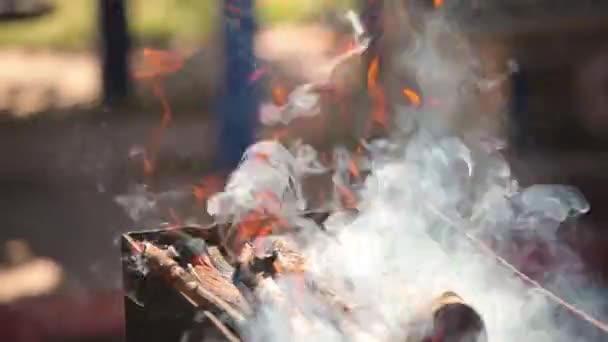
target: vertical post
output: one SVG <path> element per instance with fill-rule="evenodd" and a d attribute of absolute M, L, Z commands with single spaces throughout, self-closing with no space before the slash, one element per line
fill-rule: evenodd
<path fill-rule="evenodd" d="M 128 60 L 130 44 L 130 40 L 128 30 L 126 8 L 125 0 L 99 0 L 99 18 L 101 41 L 102 67 L 103 97 L 104 104 L 115 104 L 123 102 L 128 97 L 129 89 L 129 65 Z"/>
<path fill-rule="evenodd" d="M 259 100 L 256 87 L 254 83 L 249 82 L 249 78 L 255 70 L 254 39 L 256 24 L 254 16 L 254 0 L 224 0 L 224 40 L 225 70 L 224 87 L 220 104 L 218 161 L 223 169 L 232 169 L 237 165 L 245 149 L 255 141 Z"/>

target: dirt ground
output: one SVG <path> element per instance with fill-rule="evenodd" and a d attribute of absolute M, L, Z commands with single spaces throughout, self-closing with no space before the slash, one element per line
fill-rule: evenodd
<path fill-rule="evenodd" d="M 0 111 L 9 111 L 18 116 L 25 116 L 51 108 L 64 108 L 93 103 L 97 100 L 100 88 L 98 63 L 94 55 L 50 52 L 37 52 L 22 50 L 0 50 L 0 58 L 2 65 L 0 72 Z"/>

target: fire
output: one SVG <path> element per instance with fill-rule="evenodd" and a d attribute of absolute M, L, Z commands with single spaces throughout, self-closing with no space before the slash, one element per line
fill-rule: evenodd
<path fill-rule="evenodd" d="M 388 128 L 388 119 L 386 113 L 386 101 L 384 92 L 382 88 L 378 83 L 379 69 L 379 65 L 380 61 L 377 55 L 370 64 L 367 76 L 367 81 L 368 89 L 372 98 L 373 104 L 372 119 L 367 128 L 367 135 L 369 135 L 374 123 L 378 123 L 384 128 Z"/>
<path fill-rule="evenodd" d="M 266 153 L 260 152 L 256 152 L 254 155 L 257 160 L 265 162 L 269 162 L 270 158 L 270 156 Z"/>
<path fill-rule="evenodd" d="M 268 215 L 255 209 L 244 216 L 237 225 L 236 230 L 236 235 L 233 241 L 232 250 L 239 251 L 242 245 L 247 242 L 255 241 L 257 237 L 262 237 L 270 235 L 278 229 L 289 227 L 285 220 L 273 215 Z"/>
<path fill-rule="evenodd" d="M 288 92 L 286 88 L 280 85 L 274 85 L 276 86 L 272 87 L 271 93 L 272 95 L 272 99 L 275 105 L 279 106 L 283 106 L 287 104 L 287 100 Z"/>
<path fill-rule="evenodd" d="M 257 203 L 265 203 L 251 210 L 241 217 L 233 232 L 228 234 L 224 239 L 223 244 L 233 251 L 240 251 L 241 247 L 247 242 L 254 242 L 257 238 L 267 236 L 290 227 L 289 223 L 283 218 L 274 213 L 278 212 L 282 202 L 272 191 L 261 191 L 255 192 L 254 197 Z"/>
<path fill-rule="evenodd" d="M 354 39 L 350 39 L 344 44 L 344 48 L 341 50 L 345 53 L 346 53 L 355 49 L 357 44 L 356 43 Z"/>
<path fill-rule="evenodd" d="M 344 208 L 351 209 L 355 209 L 357 205 L 357 201 L 355 195 L 348 187 L 337 184 L 336 185 L 336 190 L 337 188 L 339 194 L 340 200 Z"/>
<path fill-rule="evenodd" d="M 136 71 L 134 77 L 139 80 L 143 80 L 150 81 L 154 94 L 160 101 L 163 109 L 160 126 L 153 132 L 152 137 L 146 152 L 144 162 L 144 175 L 151 176 L 155 170 L 156 157 L 162 134 L 172 119 L 172 111 L 161 83 L 161 77 L 175 72 L 181 69 L 183 65 L 183 59 L 174 52 L 145 48 L 142 53 L 143 57 L 143 64 L 138 71 Z"/>
<path fill-rule="evenodd" d="M 197 206 L 202 206 L 204 202 L 208 196 L 208 194 L 205 188 L 201 185 L 193 185 L 192 193 L 195 198 Z"/>
<path fill-rule="evenodd" d="M 173 223 L 172 222 L 172 227 L 177 227 L 175 228 L 182 226 L 182 223 L 180 218 L 177 214 L 174 208 L 169 208 L 168 212 L 171 219 Z"/>
<path fill-rule="evenodd" d="M 359 168 L 354 160 L 351 160 L 349 166 L 350 171 L 352 175 L 358 179 L 361 177 Z"/>
<path fill-rule="evenodd" d="M 206 201 L 210 196 L 219 191 L 223 188 L 224 183 L 222 178 L 218 176 L 209 176 L 201 180 L 199 184 L 193 185 L 192 193 L 195 199 L 196 206 L 203 206 Z"/>
<path fill-rule="evenodd" d="M 144 174 L 149 175 L 151 175 L 152 174 L 154 170 L 154 166 L 152 160 L 146 155 L 148 154 L 144 154 L 144 158 L 143 163 Z"/>
<path fill-rule="evenodd" d="M 256 243 L 256 238 L 275 234 L 279 229 L 284 231 L 290 228 L 289 222 L 278 214 L 282 208 L 282 195 L 271 190 L 260 190 L 252 194 L 258 207 L 246 209 L 245 215 L 240 216 L 224 240 L 224 245 L 235 251 L 239 251 L 246 242 Z M 159 143 L 160 135 L 171 120 L 171 110 L 160 83 L 161 76 L 178 70 L 181 66 L 181 61 L 169 52 L 150 50 L 144 50 L 144 57 L 153 68 L 145 70 L 137 75 L 138 78 L 151 79 L 154 91 L 163 106 L 163 118 L 160 126 L 154 137 L 152 146 L 147 152 L 144 166 L 147 174 L 154 171 L 154 155 Z M 594 320 L 542 287 L 495 254 L 490 248 L 460 229 L 464 225 L 448 216 L 444 216 L 441 211 L 430 208 L 433 214 L 444 221 L 445 225 L 459 232 L 491 257 L 551 299 L 586 320 L 603 329 L 605 324 Z M 378 84 L 380 61 L 377 55 L 371 61 L 367 74 L 367 84 L 373 107 L 370 124 L 378 123 L 388 129 L 387 100 L 382 85 Z M 343 207 L 353 209 L 357 207 L 358 196 L 349 186 L 336 182 L 334 189 Z M 287 103 L 288 91 L 279 84 L 270 89 L 274 103 L 281 106 Z M 206 184 L 194 185 L 193 194 L 199 203 L 211 194 L 212 189 Z M 419 107 L 422 103 L 421 95 L 408 87 L 402 89 L 402 93 L 412 105 Z M 303 275 L 296 275 L 295 293 L 303 299 L 306 292 L 306 283 Z M 359 181 L 362 177 L 361 172 L 355 160 L 351 159 L 348 165 L 348 172 Z M 271 154 L 264 152 L 254 152 L 253 159 L 267 163 L 271 162 Z M 182 224 L 174 209 L 170 208 L 169 216 L 176 227 Z M 446 332 L 438 331 L 430 339 L 434 342 L 439 342 L 445 339 Z M 282 263 L 275 261 L 274 266 L 279 273 L 290 271 Z M 329 165 L 330 159 L 325 152 L 321 152 L 321 159 Z M 283 127 L 275 136 L 276 141 L 288 130 Z M 438 100 L 424 100 L 432 106 L 441 104 Z M 435 9 L 443 5 L 443 0 L 434 0 Z M 358 145 L 356 154 L 363 153 L 363 145 Z M 321 202 L 324 203 L 324 193 L 320 191 Z M 247 179 L 256 178 L 255 173 Z M 411 181 L 416 183 L 418 179 Z M 416 213 L 420 208 L 416 207 Z"/>
<path fill-rule="evenodd" d="M 419 106 L 421 104 L 421 100 L 420 95 L 413 90 L 409 88 L 404 88 L 403 91 L 403 93 L 408 100 L 409 100 L 411 104 L 415 106 Z"/>
<path fill-rule="evenodd" d="M 376 89 L 377 81 L 379 70 L 379 57 L 376 56 L 372 61 L 370 64 L 367 75 L 367 81 L 368 89 Z"/>
<path fill-rule="evenodd" d="M 272 140 L 276 141 L 280 141 L 285 138 L 289 136 L 289 132 L 287 128 L 279 128 L 274 132 L 272 136 Z"/>
<path fill-rule="evenodd" d="M 183 58 L 176 53 L 170 51 L 160 50 L 148 48 L 144 48 L 142 51 L 143 62 L 138 71 L 135 72 L 134 77 L 139 80 L 148 80 L 161 77 L 179 71 L 183 65 Z"/>

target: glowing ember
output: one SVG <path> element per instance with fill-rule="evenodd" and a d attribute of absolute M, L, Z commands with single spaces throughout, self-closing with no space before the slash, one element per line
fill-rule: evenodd
<path fill-rule="evenodd" d="M 416 106 L 420 106 L 421 102 L 421 98 L 420 97 L 416 92 L 409 88 L 404 88 L 403 91 L 403 93 L 408 100 L 409 100 L 412 105 Z"/>
<path fill-rule="evenodd" d="M 288 93 L 286 89 L 280 85 L 277 85 L 272 88 L 272 95 L 273 103 L 278 106 L 283 106 L 287 104 L 288 98 Z"/>

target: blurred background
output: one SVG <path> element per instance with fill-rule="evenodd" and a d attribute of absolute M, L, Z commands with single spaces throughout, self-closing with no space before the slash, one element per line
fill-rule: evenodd
<path fill-rule="evenodd" d="M 0 341 L 121 341 L 123 325 L 120 257 L 116 242 L 121 233 L 140 228 L 115 200 L 117 196 L 134 191 L 134 185 L 143 183 L 147 176 L 141 152 L 163 119 L 162 99 L 171 103 L 172 122 L 159 143 L 153 182 L 157 189 L 166 190 L 190 184 L 215 171 L 214 158 L 217 153 L 216 104 L 224 82 L 224 0 L 0 0 L 0 202 L 2 210 L 0 285 Z M 480 105 L 495 115 L 490 121 L 509 121 L 504 131 L 511 147 L 506 151 L 522 183 L 564 183 L 579 186 L 594 208 L 574 229 L 563 236 L 583 258 L 601 285 L 608 279 L 608 234 L 604 228 L 608 220 L 608 46 L 608 2 L 593 0 L 571 1 L 485 1 L 445 0 L 446 14 L 458 21 L 484 62 L 483 69 L 489 79 L 504 74 L 510 64 L 516 66 L 496 91 L 483 94 Z M 271 61 L 287 64 L 296 59 L 314 65 L 326 61 L 343 34 L 331 14 L 347 8 L 362 9 L 363 0 L 256 0 L 254 13 L 259 25 L 254 47 Z M 290 77 L 300 81 L 312 76 L 299 65 Z M 325 139 L 309 132 L 308 139 L 317 141 Z M 162 97 L 155 86 L 162 83 Z M 67 317 L 79 318 L 72 325 Z"/>

